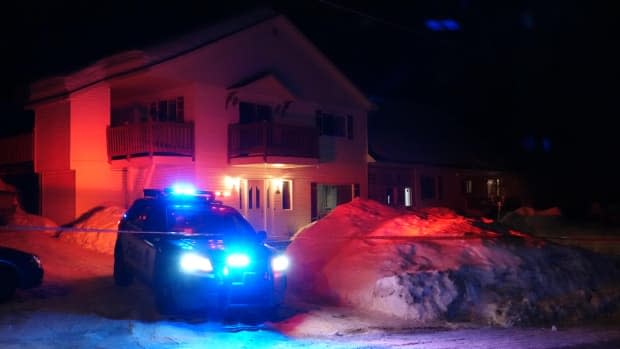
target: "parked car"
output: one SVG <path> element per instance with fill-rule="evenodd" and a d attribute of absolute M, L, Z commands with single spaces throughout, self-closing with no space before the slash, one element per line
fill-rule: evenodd
<path fill-rule="evenodd" d="M 215 200 L 213 193 L 180 187 L 167 190 L 145 189 L 145 197 L 136 200 L 127 211 L 119 223 L 114 255 L 114 278 L 117 285 L 124 286 L 129 285 L 135 277 L 152 286 L 158 308 L 162 313 L 211 308 L 252 307 L 274 311 L 283 300 L 286 284 L 287 256 L 266 244 L 266 231 L 256 232 L 251 225 L 238 211 Z"/>
<path fill-rule="evenodd" d="M 14 295 L 16 288 L 25 289 L 38 286 L 42 283 L 44 272 L 40 259 L 35 255 L 16 249 L 0 246 L 0 302 L 10 299 Z"/>

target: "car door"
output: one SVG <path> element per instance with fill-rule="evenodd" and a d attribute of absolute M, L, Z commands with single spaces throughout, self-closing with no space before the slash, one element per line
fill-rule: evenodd
<path fill-rule="evenodd" d="M 125 225 L 129 232 L 125 233 L 125 237 L 123 246 L 125 261 L 134 272 L 134 274 L 148 282 L 152 279 L 156 247 L 156 236 L 155 232 L 161 232 L 164 228 L 162 223 L 163 213 L 159 205 L 154 202 L 142 201 L 136 203 L 132 209 L 128 214 Z"/>

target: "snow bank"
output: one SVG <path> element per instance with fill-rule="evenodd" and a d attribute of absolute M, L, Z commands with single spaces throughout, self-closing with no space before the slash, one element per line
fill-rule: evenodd
<path fill-rule="evenodd" d="M 117 229 L 119 220 L 126 210 L 120 207 L 112 206 L 104 207 L 94 208 L 77 220 L 70 228 L 74 228 L 78 230 L 64 231 L 59 235 L 61 239 L 75 243 L 87 249 L 109 254 L 113 254 L 114 250 L 114 246 L 116 239 L 116 234 L 115 230 Z M 106 231 L 101 232 L 85 231 L 79 231 L 80 228 L 89 229 L 101 229 Z"/>
<path fill-rule="evenodd" d="M 300 230 L 287 250 L 294 262 L 289 278 L 291 291 L 297 296 L 311 300 L 319 300 L 383 313 L 421 323 L 440 321 L 471 321 L 504 326 L 528 323 L 575 320 L 614 310 L 620 299 L 618 290 L 620 275 L 619 266 L 609 259 L 578 249 L 553 245 L 510 230 L 499 232 L 493 229 L 495 223 L 464 218 L 447 209 L 430 209 L 412 212 L 395 210 L 370 200 L 356 199 L 350 203 L 338 206 L 326 217 Z"/>
<path fill-rule="evenodd" d="M 40 230 L 52 234 L 52 229 L 45 229 L 50 228 L 57 227 L 57 224 L 49 218 L 28 213 L 21 208 L 17 199 L 17 189 L 13 186 L 6 183 L 0 179 L 0 225 L 16 226 L 23 227 L 34 227 L 29 231 L 38 231 Z"/>

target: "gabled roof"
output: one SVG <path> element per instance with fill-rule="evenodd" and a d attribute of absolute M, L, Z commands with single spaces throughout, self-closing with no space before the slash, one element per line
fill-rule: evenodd
<path fill-rule="evenodd" d="M 51 100 L 65 97 L 75 92 L 106 80 L 122 77 L 145 70 L 186 55 L 206 47 L 227 37 L 263 23 L 270 21 L 276 22 L 286 29 L 314 60 L 320 68 L 328 72 L 364 109 L 369 110 L 375 107 L 354 84 L 347 78 L 285 17 L 271 10 L 260 10 L 212 25 L 165 43 L 139 50 L 131 50 L 103 58 L 85 68 L 61 77 L 57 76 L 31 83 L 30 106 Z M 259 83 L 274 83 L 268 79 Z M 287 89 L 284 85 L 280 83 L 282 88 Z"/>
<path fill-rule="evenodd" d="M 228 90 L 234 90 L 241 91 L 245 93 L 255 94 L 259 95 L 263 94 L 267 91 L 272 95 L 280 98 L 284 100 L 289 100 L 291 101 L 296 99 L 296 97 L 287 86 L 271 72 L 265 72 L 238 82 L 228 87 Z"/>

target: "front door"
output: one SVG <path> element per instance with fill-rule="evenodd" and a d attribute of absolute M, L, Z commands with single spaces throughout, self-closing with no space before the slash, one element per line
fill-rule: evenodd
<path fill-rule="evenodd" d="M 245 198 L 246 198 L 246 216 L 256 230 L 266 230 L 265 213 L 266 207 L 265 206 L 266 198 L 265 200 L 264 180 L 248 180 Z"/>

